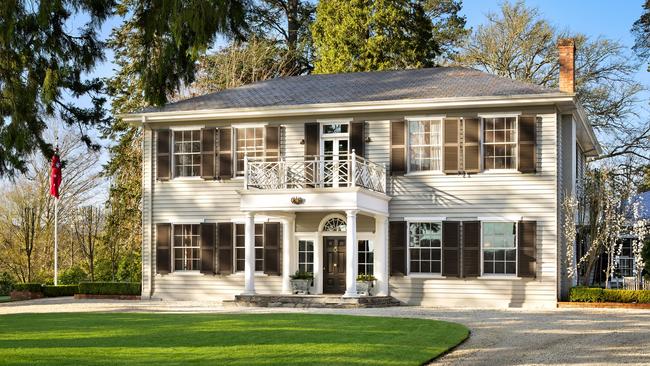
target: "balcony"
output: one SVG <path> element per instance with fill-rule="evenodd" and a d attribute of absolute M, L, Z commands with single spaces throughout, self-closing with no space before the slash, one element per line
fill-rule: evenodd
<path fill-rule="evenodd" d="M 241 207 L 243 211 L 310 211 L 358 209 L 371 213 L 387 214 L 389 198 L 386 194 L 386 168 L 353 153 L 350 154 L 284 157 L 274 161 L 246 157 L 244 163 L 244 188 L 239 192 L 241 196 Z"/>

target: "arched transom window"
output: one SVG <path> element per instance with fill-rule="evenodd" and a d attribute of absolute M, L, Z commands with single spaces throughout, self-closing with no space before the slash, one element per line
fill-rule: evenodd
<path fill-rule="evenodd" d="M 343 219 L 336 217 L 328 219 L 323 226 L 323 231 L 328 232 L 345 232 L 346 230 L 346 223 Z"/>

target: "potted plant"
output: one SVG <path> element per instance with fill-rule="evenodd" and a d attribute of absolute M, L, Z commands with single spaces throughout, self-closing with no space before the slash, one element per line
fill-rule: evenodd
<path fill-rule="evenodd" d="M 373 275 L 367 274 L 361 274 L 357 276 L 356 285 L 358 294 L 366 296 L 370 296 L 373 285 L 376 279 Z"/>
<path fill-rule="evenodd" d="M 313 278 L 313 274 L 310 272 L 306 272 L 296 271 L 295 274 L 290 276 L 291 280 L 289 281 L 291 282 L 292 294 L 309 294 L 309 289 L 311 285 Z"/>

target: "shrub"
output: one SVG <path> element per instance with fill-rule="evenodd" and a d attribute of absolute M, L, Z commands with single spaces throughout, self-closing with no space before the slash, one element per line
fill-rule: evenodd
<path fill-rule="evenodd" d="M 116 276 L 119 281 L 132 282 L 141 282 L 141 269 L 142 271 L 141 257 L 139 252 L 133 252 L 128 255 L 124 256 L 119 262 Z"/>
<path fill-rule="evenodd" d="M 574 287 L 570 289 L 569 297 L 569 301 L 574 302 L 603 302 L 603 289 L 599 288 L 581 287 Z"/>
<path fill-rule="evenodd" d="M 638 296 L 638 302 L 641 303 L 650 303 L 650 290 L 640 290 Z"/>
<path fill-rule="evenodd" d="M 574 302 L 605 302 L 628 303 L 650 303 L 650 290 L 629 290 L 607 289 L 580 287 L 575 287 L 570 290 L 569 301 Z"/>
<path fill-rule="evenodd" d="M 603 302 L 633 303 L 637 302 L 638 298 L 638 291 L 632 290 L 626 290 L 604 289 L 603 292 Z"/>
<path fill-rule="evenodd" d="M 39 283 L 17 283 L 19 284 L 14 284 L 13 289 L 16 291 L 27 291 L 35 293 L 39 293 L 43 291 L 42 289 L 42 285 Z"/>
<path fill-rule="evenodd" d="M 60 285 L 58 286 L 43 286 L 43 293 L 45 297 L 55 297 L 68 296 L 72 296 L 76 293 L 78 293 L 79 285 Z"/>
<path fill-rule="evenodd" d="M 0 275 L 0 296 L 7 296 L 12 291 L 14 284 L 14 282 L 12 278 L 8 273 L 4 272 Z"/>
<path fill-rule="evenodd" d="M 141 284 L 138 282 L 83 282 L 79 284 L 79 294 L 96 295 L 141 295 Z"/>
<path fill-rule="evenodd" d="M 309 272 L 305 272 L 297 271 L 292 275 L 290 275 L 290 278 L 296 280 L 312 280 L 313 278 L 313 273 Z"/>
<path fill-rule="evenodd" d="M 63 285 L 76 285 L 84 281 L 88 281 L 88 276 L 84 270 L 80 265 L 76 265 L 63 271 L 59 277 L 59 283 Z"/>

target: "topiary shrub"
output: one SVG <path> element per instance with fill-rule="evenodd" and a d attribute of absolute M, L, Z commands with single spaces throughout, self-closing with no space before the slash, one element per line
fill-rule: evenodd
<path fill-rule="evenodd" d="M 61 285 L 57 286 L 43 286 L 43 293 L 45 297 L 53 297 L 72 296 L 76 293 L 78 293 L 79 287 L 78 285 Z"/>
<path fill-rule="evenodd" d="M 0 296 L 8 296 L 12 290 L 14 285 L 14 282 L 12 278 L 8 273 L 4 272 L 0 275 Z"/>
<path fill-rule="evenodd" d="M 141 295 L 141 284 L 138 282 L 83 282 L 79 284 L 79 294 L 92 295 Z"/>
<path fill-rule="evenodd" d="M 16 291 L 26 291 L 34 293 L 42 293 L 42 285 L 39 283 L 19 283 L 13 285 L 13 290 Z"/>

